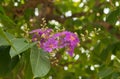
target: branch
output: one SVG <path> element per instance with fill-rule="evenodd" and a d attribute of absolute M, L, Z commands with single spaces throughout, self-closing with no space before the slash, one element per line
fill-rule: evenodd
<path fill-rule="evenodd" d="M 97 24 L 102 26 L 110 33 L 113 28 L 114 30 L 114 26 L 107 22 L 103 21 L 98 21 L 94 23 L 98 23 Z M 111 35 L 117 36 L 115 37 L 118 38 L 120 41 L 120 34 L 118 33 L 116 33 Z"/>
<path fill-rule="evenodd" d="M 85 16 L 87 14 L 83 12 L 81 12 L 77 13 L 71 14 L 73 15 L 65 18 L 66 19 L 77 17 Z"/>

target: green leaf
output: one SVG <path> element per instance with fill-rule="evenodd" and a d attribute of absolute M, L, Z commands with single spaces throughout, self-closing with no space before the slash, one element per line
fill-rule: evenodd
<path fill-rule="evenodd" d="M 13 49 L 17 52 L 17 51 L 14 46 L 10 39 L 9 38 L 6 34 L 2 29 L 1 27 L 0 29 L 0 33 L 1 37 L 2 37 L 11 45 Z"/>
<path fill-rule="evenodd" d="M 108 47 L 107 47 L 102 51 L 100 56 L 101 60 L 105 60 L 103 61 L 105 64 L 109 64 L 111 61 L 111 59 L 110 58 L 112 53 L 113 47 L 112 45 L 108 45 Z"/>
<path fill-rule="evenodd" d="M 11 71 L 16 65 L 18 63 L 19 59 L 18 57 L 13 57 L 15 58 L 11 59 L 9 54 L 10 46 L 0 46 L 0 76 L 5 76 L 6 74 L 11 72 Z"/>
<path fill-rule="evenodd" d="M 30 50 L 28 50 L 24 55 L 25 68 L 24 71 L 24 79 L 33 79 L 33 75 L 31 66 L 30 61 Z"/>
<path fill-rule="evenodd" d="M 36 47 L 38 46 L 33 46 L 31 49 L 30 59 L 32 68 L 32 71 L 34 75 L 34 78 L 39 77 L 43 77 L 44 76 L 49 72 L 50 68 L 50 63 L 48 53 L 47 53 L 42 50 L 38 48 Z"/>
<path fill-rule="evenodd" d="M 0 21 L 5 27 L 14 28 L 15 24 L 16 25 L 13 21 L 13 20 L 10 19 L 6 14 L 2 6 L 0 6 Z"/>
<path fill-rule="evenodd" d="M 5 37 L 4 39 L 0 34 L 0 46 L 3 46 L 10 45 L 6 39 L 5 41 Z M 15 38 L 13 35 L 7 32 L 5 32 L 6 35 L 10 41 L 13 41 Z"/>
<path fill-rule="evenodd" d="M 8 64 L 10 61 L 9 52 L 9 48 L 11 47 L 1 46 L 0 47 L 0 76 L 2 76 L 7 73 L 8 69 Z"/>
<path fill-rule="evenodd" d="M 11 29 L 12 28 L 16 28 L 14 26 L 16 25 L 8 16 L 1 14 L 0 15 L 0 22 L 6 27 Z"/>
<path fill-rule="evenodd" d="M 117 8 L 117 9 L 111 12 L 108 16 L 106 20 L 108 22 L 111 24 L 115 24 L 118 19 L 118 18 L 120 14 L 120 8 Z"/>
<path fill-rule="evenodd" d="M 5 14 L 5 12 L 2 6 L 0 6 L 0 12 L 1 14 Z"/>
<path fill-rule="evenodd" d="M 102 58 L 100 59 L 105 61 L 102 61 L 106 64 L 109 64 L 111 61 L 111 56 L 112 54 L 116 54 L 117 51 L 120 51 L 120 42 L 119 41 L 111 44 L 110 44 L 105 48 L 104 49 L 101 53 L 99 57 Z"/>
<path fill-rule="evenodd" d="M 20 54 L 21 53 L 25 51 L 37 43 L 29 43 L 25 42 L 25 39 L 23 38 L 18 38 L 13 41 L 13 45 L 17 51 L 17 53 L 12 47 L 10 50 L 10 54 L 11 58 L 15 56 Z"/>
<path fill-rule="evenodd" d="M 1 27 L 0 29 L 0 46 L 5 45 L 11 45 L 12 46 L 10 50 L 10 54 L 11 58 L 17 55 L 18 55 L 31 47 L 37 43 L 29 43 L 25 42 L 25 39 L 23 38 L 16 38 L 11 34 L 3 31 Z"/>
<path fill-rule="evenodd" d="M 111 67 L 107 67 L 103 69 L 98 73 L 98 74 L 100 78 L 104 78 L 108 76 L 113 73 L 113 69 Z"/>

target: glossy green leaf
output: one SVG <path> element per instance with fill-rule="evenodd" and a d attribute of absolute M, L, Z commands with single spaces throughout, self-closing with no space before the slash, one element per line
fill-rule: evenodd
<path fill-rule="evenodd" d="M 1 46 L 4 45 L 2 46 L 6 45 L 10 45 L 6 39 L 0 35 L 0 46 Z M 7 32 L 5 32 L 6 35 L 10 41 L 14 41 L 15 37 L 11 34 Z"/>
<path fill-rule="evenodd" d="M 50 68 L 50 63 L 48 55 L 48 53 L 43 51 L 43 50 L 38 48 L 35 46 L 34 45 L 31 49 L 30 59 L 32 68 L 32 71 L 34 75 L 34 78 L 39 77 L 43 77 L 44 76 L 49 72 Z"/>
<path fill-rule="evenodd" d="M 17 51 L 14 46 L 10 39 L 9 38 L 2 29 L 1 27 L 0 29 L 0 34 L 11 46 L 14 50 L 14 51 L 18 52 Z"/>
<path fill-rule="evenodd" d="M 10 54 L 11 58 L 17 55 L 18 55 L 28 49 L 32 46 L 36 44 L 37 43 L 30 43 L 32 44 L 25 42 L 25 39 L 23 38 L 15 38 L 12 34 L 2 31 L 2 28 L 0 32 L 1 33 L 0 36 L 0 45 L 11 45 L 12 46 L 10 50 Z"/>
<path fill-rule="evenodd" d="M 25 39 L 23 38 L 16 38 L 18 39 L 14 39 L 13 44 L 13 45 L 17 51 L 17 53 L 12 47 L 10 50 L 10 54 L 11 58 L 17 55 L 18 55 L 31 47 L 37 43 L 29 43 L 25 42 Z"/>

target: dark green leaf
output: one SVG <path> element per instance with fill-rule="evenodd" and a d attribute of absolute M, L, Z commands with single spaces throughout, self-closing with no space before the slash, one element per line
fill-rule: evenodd
<path fill-rule="evenodd" d="M 25 67 L 24 71 L 25 75 L 24 73 L 24 79 L 33 79 L 33 75 L 31 66 L 30 61 L 30 50 L 28 50 L 28 52 L 27 50 L 25 54 L 24 52 L 24 57 Z"/>
<path fill-rule="evenodd" d="M 12 60 L 9 54 L 9 52 L 10 46 L 0 46 L 0 76 L 4 76 L 8 73 L 12 71 L 11 70 L 14 68 L 18 61 L 19 60 L 18 57 L 14 57 Z"/>
<path fill-rule="evenodd" d="M 108 16 L 106 20 L 108 22 L 111 24 L 115 24 L 119 17 L 120 13 L 120 8 L 117 8 L 117 9 L 111 12 Z"/>
<path fill-rule="evenodd" d="M 115 42 L 117 43 L 113 43 L 109 45 L 105 48 L 104 49 L 101 53 L 100 56 L 101 60 L 104 60 L 105 63 L 108 64 L 111 62 L 111 56 L 112 54 L 116 54 L 117 51 L 120 51 L 120 42 Z"/>
<path fill-rule="evenodd" d="M 0 15 L 0 21 L 5 27 L 10 28 L 8 29 L 14 28 L 15 24 L 16 25 L 8 16 L 1 14 Z"/>
<path fill-rule="evenodd" d="M 10 63 L 10 59 L 9 52 L 10 47 L 7 47 L 4 46 L 0 47 L 0 76 L 1 76 L 7 73 L 8 69 L 8 64 Z"/>
<path fill-rule="evenodd" d="M 0 6 L 0 14 L 5 14 L 5 12 L 2 6 Z"/>

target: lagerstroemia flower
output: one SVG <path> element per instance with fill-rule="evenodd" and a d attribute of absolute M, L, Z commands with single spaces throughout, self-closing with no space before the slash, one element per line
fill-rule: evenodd
<path fill-rule="evenodd" d="M 68 50 L 67 51 L 70 56 L 73 56 L 74 49 L 77 45 L 79 43 L 79 39 L 78 39 L 77 35 L 71 32 L 65 31 L 61 32 L 60 32 L 53 35 L 52 38 L 58 40 L 58 48 L 62 48 L 67 47 Z"/>
<path fill-rule="evenodd" d="M 54 39 L 50 38 L 51 39 L 47 39 L 49 40 L 44 43 L 42 48 L 46 51 L 48 52 L 52 52 L 54 49 L 58 48 L 58 41 Z"/>
<path fill-rule="evenodd" d="M 49 28 L 45 29 L 44 28 L 40 29 L 32 30 L 32 31 L 28 33 L 33 34 L 32 40 L 33 42 L 38 41 L 39 41 L 39 46 L 42 47 L 44 46 L 42 45 L 46 42 L 50 35 L 52 31 L 52 29 L 47 29 Z"/>
<path fill-rule="evenodd" d="M 40 43 L 39 44 L 40 46 L 44 51 L 51 52 L 56 49 L 60 49 L 65 47 L 66 49 L 66 50 L 70 56 L 73 56 L 74 49 L 77 45 L 79 42 L 79 40 L 76 34 L 72 33 L 73 32 L 66 31 L 55 33 L 56 34 L 51 33 L 52 31 L 52 29 L 36 29 L 38 30 L 34 30 L 30 32 L 30 34 L 33 33 L 34 34 L 32 40 L 35 41 L 39 41 Z"/>
<path fill-rule="evenodd" d="M 71 56 L 73 56 L 74 48 L 75 47 L 70 46 L 67 51 L 67 53 Z"/>
<path fill-rule="evenodd" d="M 65 41 L 70 43 L 70 45 L 75 46 L 76 46 L 79 41 L 79 40 L 76 34 L 66 31 L 62 33 L 65 34 L 65 38 L 64 39 Z"/>

